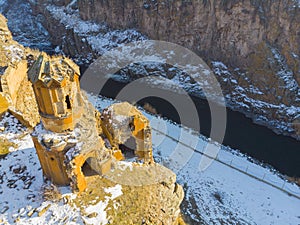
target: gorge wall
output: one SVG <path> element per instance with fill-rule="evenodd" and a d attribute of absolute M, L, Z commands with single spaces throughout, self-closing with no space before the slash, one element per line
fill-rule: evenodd
<path fill-rule="evenodd" d="M 106 21 L 111 27 L 119 29 L 131 28 L 135 28 L 155 40 L 163 40 L 177 43 L 191 49 L 207 59 L 220 60 L 229 65 L 246 69 L 250 71 L 268 70 L 267 65 L 258 61 L 269 53 L 269 47 L 277 48 L 286 59 L 288 64 L 295 74 L 299 73 L 299 61 L 300 49 L 300 11 L 295 2 L 291 0 L 277 1 L 256 1 L 252 0 L 242 1 L 223 1 L 205 0 L 201 1 L 191 0 L 186 1 L 178 0 L 173 1 L 167 0 L 124 1 L 120 0 L 107 1 L 103 0 L 83 0 L 78 2 L 79 9 L 81 17 L 86 20 L 94 20 L 100 22 Z M 300 77 L 296 76 L 297 81 L 300 82 Z"/>
<path fill-rule="evenodd" d="M 46 15 L 46 28 L 52 36 L 52 42 L 56 45 L 60 45 L 63 51 L 70 56 L 82 56 L 81 58 L 95 57 L 119 44 L 142 39 L 141 35 L 133 32 L 127 32 L 128 29 L 135 29 L 151 39 L 169 41 L 179 44 L 192 50 L 202 57 L 213 70 L 222 87 L 228 106 L 245 114 L 259 123 L 267 126 L 278 132 L 300 138 L 300 87 L 300 2 L 295 0 L 260 1 L 256 0 L 237 1 L 191 0 L 187 1 L 177 0 L 149 0 L 139 1 L 131 0 L 127 1 L 115 0 L 83 0 L 79 1 L 59 0 L 52 1 L 36 0 L 36 12 Z M 83 22 L 91 28 L 87 31 L 80 31 Z M 102 26 L 104 21 L 109 28 Z M 95 24 L 101 27 L 93 29 Z"/>
<path fill-rule="evenodd" d="M 253 0 L 240 1 L 230 0 L 223 1 L 207 0 L 200 1 L 194 0 L 161 0 L 127 1 L 115 0 L 111 1 L 99 0 L 83 0 L 78 2 L 79 10 L 81 18 L 101 22 L 105 21 L 112 27 L 117 29 L 134 28 L 146 35 L 151 39 L 170 41 L 186 47 L 192 50 L 202 57 L 209 64 L 213 61 L 220 61 L 225 64 L 233 77 L 244 91 L 247 98 L 272 105 L 265 106 L 263 111 L 269 111 L 267 117 L 294 124 L 294 129 L 299 121 L 300 92 L 299 88 L 300 80 L 300 1 L 290 0 L 263 1 Z M 238 110 L 256 114 L 266 114 L 260 111 L 241 95 L 231 97 L 233 104 L 229 103 Z M 225 94 L 234 95 L 236 91 L 235 84 L 225 79 L 227 73 L 221 72 L 219 79 Z M 295 107 L 299 110 L 293 108 L 282 113 L 278 113 L 282 107 Z M 237 101 L 243 102 L 246 106 L 234 106 Z M 297 111 L 287 120 L 286 115 L 292 113 L 293 110 Z"/>

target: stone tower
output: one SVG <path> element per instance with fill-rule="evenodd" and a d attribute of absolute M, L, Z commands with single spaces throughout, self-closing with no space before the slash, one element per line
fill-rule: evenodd
<path fill-rule="evenodd" d="M 86 163 L 95 170 L 98 174 L 102 174 L 106 171 L 110 169 L 110 163 L 111 155 L 109 150 L 105 148 L 103 140 L 101 139 L 97 128 L 96 111 L 94 107 L 88 103 L 86 99 L 80 90 L 79 81 L 79 67 L 67 58 L 57 57 L 50 57 L 43 53 L 37 59 L 28 71 L 28 79 L 31 81 L 42 122 L 35 127 L 32 137 L 43 172 L 44 176 L 57 185 L 71 185 L 74 190 L 83 191 L 87 186 L 83 167 Z"/>
<path fill-rule="evenodd" d="M 51 58 L 45 54 L 41 54 L 35 62 L 28 72 L 28 77 L 32 84 L 36 98 L 40 114 L 45 128 L 54 132 L 60 133 L 65 131 L 74 129 L 75 120 L 79 118 L 82 112 L 82 101 L 79 83 L 79 76 L 80 72 L 78 66 L 69 59 L 68 58 L 54 57 Z"/>

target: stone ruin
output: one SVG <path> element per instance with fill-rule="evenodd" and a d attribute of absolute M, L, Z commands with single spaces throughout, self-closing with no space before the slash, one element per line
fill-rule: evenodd
<path fill-rule="evenodd" d="M 105 135 L 108 139 L 111 145 L 113 152 L 114 156 L 119 160 L 124 160 L 124 155 L 122 154 L 122 150 L 126 151 L 130 150 L 135 149 L 135 153 L 139 158 L 144 160 L 144 163 L 153 163 L 151 130 L 148 119 L 139 111 L 129 103 L 125 102 L 121 103 L 117 103 L 111 106 L 104 110 L 101 116 L 101 126 Z"/>
<path fill-rule="evenodd" d="M 141 201 L 145 201 L 145 197 L 152 200 L 143 203 L 138 215 L 134 215 L 136 221 L 143 217 L 149 217 L 149 220 L 158 221 L 157 224 L 163 224 L 163 221 L 168 221 L 168 224 L 178 224 L 179 212 L 179 206 L 183 198 L 183 188 L 176 183 L 176 175 L 168 169 L 154 162 L 152 153 L 151 130 L 148 119 L 135 107 L 126 102 L 114 104 L 103 110 L 102 114 L 88 101 L 86 95 L 80 90 L 79 79 L 80 74 L 78 66 L 67 58 L 56 56 L 51 57 L 45 54 L 41 54 L 28 71 L 28 78 L 32 85 L 42 122 L 36 126 L 31 134 L 42 169 L 44 176 L 57 185 L 70 185 L 74 192 L 85 193 L 85 190 L 90 189 L 89 185 L 100 188 L 95 182 L 99 182 L 103 179 L 115 184 L 119 184 L 138 194 L 136 196 L 129 193 L 128 198 L 136 200 L 120 200 L 125 207 L 140 207 Z M 142 190 L 149 190 L 143 195 L 139 194 Z M 125 158 L 129 161 L 124 163 Z M 95 179 L 90 179 L 91 175 Z"/>
<path fill-rule="evenodd" d="M 120 147 L 126 145 L 126 141 L 132 138 L 136 141 L 136 147 L 135 152 L 138 158 L 144 161 L 144 165 L 153 163 L 151 139 L 151 132 L 148 120 L 134 107 L 128 103 L 120 103 L 113 105 L 106 109 L 102 115 L 88 102 L 85 96 L 81 93 L 79 83 L 79 67 L 67 58 L 56 57 L 52 57 L 42 54 L 38 58 L 28 72 L 28 78 L 32 84 L 41 117 L 42 123 L 36 126 L 32 136 L 43 171 L 44 175 L 54 183 L 60 185 L 67 185 L 71 184 L 74 190 L 84 191 L 87 186 L 82 169 L 86 161 L 89 167 L 101 175 L 105 174 L 110 169 L 113 160 L 122 160 L 125 158 Z"/>

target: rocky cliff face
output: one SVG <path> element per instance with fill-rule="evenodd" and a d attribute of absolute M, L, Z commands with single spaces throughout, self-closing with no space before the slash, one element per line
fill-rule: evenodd
<path fill-rule="evenodd" d="M 33 16 L 32 13 L 32 9 L 29 1 L 19 0 L 13 0 L 11 1 L 0 1 L 0 11 L 8 20 L 8 26 L 13 35 L 14 40 L 26 47 L 29 47 L 33 49 L 39 49 L 48 52 L 53 52 L 53 47 L 49 39 L 49 34 L 45 28 L 41 24 L 45 18 L 41 15 Z"/>
<path fill-rule="evenodd" d="M 173 42 L 184 46 L 192 50 L 204 59 L 213 70 L 220 83 L 229 107 L 244 113 L 258 123 L 266 125 L 277 132 L 299 138 L 300 91 L 299 87 L 300 79 L 300 2 L 295 0 L 281 1 L 256 1 L 252 0 L 242 1 L 193 1 L 164 1 L 160 0 L 152 1 L 122 1 L 116 0 L 108 1 L 98 0 L 66 1 L 60 0 L 52 1 L 38 0 L 33 3 L 36 13 L 41 13 L 46 16 L 45 25 L 52 37 L 52 41 L 55 45 L 59 45 L 65 54 L 78 58 L 82 63 L 90 63 L 92 59 L 121 44 L 147 38 L 141 34 L 145 34 L 149 38 Z M 157 74 L 164 74 L 168 71 L 161 71 L 158 65 Z M 128 76 L 134 76 L 134 69 Z M 128 30 L 114 30 L 112 29 L 124 29 Z M 198 91 L 192 90 L 192 94 Z"/>
<path fill-rule="evenodd" d="M 300 75 L 300 13 L 299 2 L 294 0 L 284 1 L 256 1 L 252 0 L 242 1 L 216 1 L 212 0 L 200 1 L 170 1 L 166 0 L 124 1 L 83 0 L 78 2 L 81 17 L 86 20 L 104 21 L 114 28 L 136 28 L 152 39 L 170 41 L 184 46 L 196 52 L 208 62 L 214 68 L 226 94 L 230 95 L 229 104 L 234 108 L 246 112 L 256 118 L 263 114 L 267 119 L 274 119 L 291 124 L 297 119 L 297 113 L 292 113 L 291 108 L 288 112 L 276 113 L 285 107 L 300 107 L 299 91 Z M 260 101 L 266 105 L 262 110 L 258 110 L 251 100 Z M 238 83 L 228 81 L 228 74 Z M 224 65 L 216 64 L 215 61 L 221 61 Z M 244 104 L 235 104 L 240 101 Z"/>
<path fill-rule="evenodd" d="M 30 84 L 27 79 L 27 69 L 31 61 L 40 52 L 26 48 L 13 40 L 12 35 L 7 26 L 7 21 L 5 17 L 0 14 L 0 85 L 0 94 L 1 98 L 0 102 L 1 108 L 1 114 L 8 111 L 12 114 L 28 127 L 33 127 L 39 122 L 40 118 L 38 114 L 37 104 L 33 99 L 34 94 Z"/>
<path fill-rule="evenodd" d="M 115 28 L 135 28 L 144 33 L 152 39 L 164 40 L 178 43 L 195 51 L 206 58 L 210 58 L 216 60 L 221 60 L 226 64 L 243 68 L 249 69 L 259 65 L 263 70 L 263 66 L 256 62 L 261 55 L 271 53 L 268 49 L 272 47 L 278 49 L 280 53 L 284 56 L 294 73 L 299 73 L 299 59 L 294 55 L 300 55 L 300 11 L 295 2 L 291 0 L 287 1 L 257 1 L 249 0 L 241 2 L 239 1 L 216 1 L 212 0 L 200 1 L 170 1 L 166 0 L 124 1 L 116 0 L 112 1 L 94 0 L 84 0 L 78 2 L 81 17 L 86 20 L 95 20 L 99 22 L 105 21 L 111 26 Z M 300 82 L 300 76 L 295 78 Z"/>
<path fill-rule="evenodd" d="M 51 43 L 55 46 L 57 46 L 56 53 L 63 53 L 73 58 L 78 64 L 86 66 L 90 64 L 93 60 L 106 51 L 123 43 L 126 43 L 143 39 L 144 36 L 134 30 L 119 31 L 111 30 L 105 23 L 98 24 L 88 21 L 83 21 L 79 16 L 77 1 L 63 0 L 38 0 L 31 2 L 34 14 L 38 17 L 42 15 L 45 19 L 43 24 L 50 34 Z"/>

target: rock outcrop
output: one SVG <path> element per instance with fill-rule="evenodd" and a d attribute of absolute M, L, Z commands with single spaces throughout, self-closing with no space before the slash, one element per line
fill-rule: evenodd
<path fill-rule="evenodd" d="M 40 119 L 36 102 L 34 100 L 34 94 L 30 83 L 27 78 L 27 73 L 28 63 L 30 66 L 31 59 L 35 58 L 38 52 L 24 47 L 15 41 L 13 39 L 11 33 L 8 28 L 6 18 L 0 14 L 0 72 L 1 76 L 0 80 L 1 92 L 0 90 L 1 100 L 1 104 L 7 106 L 2 108 L 2 114 L 8 110 L 25 125 L 29 127 L 33 127 L 38 123 Z"/>
<path fill-rule="evenodd" d="M 61 0 L 53 1 L 39 0 L 32 3 L 33 13 L 37 15 L 43 15 L 45 18 L 43 26 L 47 29 L 51 36 L 50 38 L 52 44 L 58 46 L 57 53 L 62 53 L 71 57 L 79 64 L 85 66 L 89 65 L 93 60 L 106 51 L 123 43 L 126 43 L 143 39 L 144 36 L 134 30 L 118 31 L 111 30 L 109 27 L 104 24 L 96 24 L 92 22 L 82 20 L 79 15 L 77 1 L 67 1 Z"/>
<path fill-rule="evenodd" d="M 135 167 L 130 168 L 125 165 L 119 167 L 112 173 L 108 174 L 102 179 L 97 179 L 97 177 L 93 176 L 87 178 L 89 185 L 87 191 L 81 194 L 73 203 L 85 210 L 82 206 L 91 201 L 93 205 L 102 200 L 106 190 L 110 188 L 120 187 L 123 194 L 118 197 L 113 201 L 108 203 L 107 217 L 109 224 L 118 224 L 122 225 L 133 224 L 142 224 L 173 225 L 184 225 L 185 223 L 178 217 L 180 212 L 178 203 L 182 201 L 183 195 L 183 191 L 181 186 L 175 183 L 176 178 L 173 172 L 157 164 L 150 168 L 144 168 L 144 173 L 141 173 L 141 168 Z M 154 178 L 158 180 L 153 183 L 149 183 L 149 180 Z M 125 179 L 129 178 L 133 179 L 130 181 Z M 133 180 L 137 185 L 133 185 Z M 121 176 L 127 174 L 127 176 Z M 121 185 L 117 183 L 123 183 Z"/>
<path fill-rule="evenodd" d="M 88 31 L 87 33 L 85 29 L 81 30 L 78 26 L 76 31 L 71 27 L 67 26 L 60 21 L 57 15 L 51 14 L 51 6 L 48 5 L 50 1 L 40 0 L 35 3 L 32 3 L 33 12 L 37 15 L 42 15 L 46 18 L 44 21 L 44 25 L 50 35 L 50 39 L 51 43 L 55 46 L 59 46 L 57 53 L 63 52 L 65 54 L 74 58 L 79 62 L 87 64 L 91 62 L 92 59 L 96 57 L 96 53 L 92 50 L 91 46 L 87 43 L 84 35 L 92 35 L 96 33 Z M 66 0 L 66 1 L 57 0 L 59 1 L 51 1 L 52 6 L 59 7 L 63 5 L 67 5 L 70 1 Z M 76 15 L 70 15 L 69 18 L 66 18 L 66 21 L 71 21 L 75 24 L 77 23 L 76 19 L 77 19 Z M 69 10 L 71 11 L 77 9 L 77 6 L 70 6 Z M 59 16 L 62 12 L 57 12 Z M 87 27 L 89 26 L 87 23 Z"/>
<path fill-rule="evenodd" d="M 263 75 L 268 75 L 261 72 L 270 72 L 278 70 L 274 65 L 269 68 L 262 62 L 267 60 L 268 54 L 272 55 L 271 48 L 278 48 L 280 54 L 285 57 L 290 68 L 295 74 L 299 74 L 299 58 L 295 56 L 300 56 L 300 39 L 299 35 L 300 25 L 300 10 L 296 2 L 292 0 L 286 1 L 263 1 L 259 2 L 248 0 L 244 2 L 234 1 L 165 1 L 161 0 L 155 1 L 118 1 L 85 0 L 78 1 L 80 16 L 86 20 L 94 20 L 100 22 L 106 21 L 112 27 L 121 29 L 130 28 L 135 28 L 146 34 L 150 38 L 156 40 L 164 40 L 174 42 L 191 49 L 195 51 L 200 55 L 207 59 L 220 60 L 229 65 L 246 69 L 252 74 L 257 73 Z M 300 83 L 300 77 L 295 75 L 295 79 Z"/>

